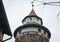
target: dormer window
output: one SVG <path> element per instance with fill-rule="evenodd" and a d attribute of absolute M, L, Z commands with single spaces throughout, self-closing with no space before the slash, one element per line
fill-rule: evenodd
<path fill-rule="evenodd" d="M 39 19 L 36 20 L 39 21 Z"/>
<path fill-rule="evenodd" d="M 30 18 L 30 21 L 32 21 L 32 18 Z"/>
<path fill-rule="evenodd" d="M 30 21 L 29 17 L 28 19 L 27 17 L 26 22 Z"/>

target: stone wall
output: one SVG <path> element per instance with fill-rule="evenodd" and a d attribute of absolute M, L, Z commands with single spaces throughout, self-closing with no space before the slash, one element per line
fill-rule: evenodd
<path fill-rule="evenodd" d="M 32 33 L 28 33 L 21 35 L 17 37 L 16 38 L 15 42 L 49 42 L 49 40 L 45 37 L 43 36 L 45 35 L 40 35 L 36 32 Z"/>

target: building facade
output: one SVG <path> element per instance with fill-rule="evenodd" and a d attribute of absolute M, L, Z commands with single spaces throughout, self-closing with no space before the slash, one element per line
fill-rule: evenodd
<path fill-rule="evenodd" d="M 25 17 L 22 21 L 23 25 L 18 27 L 14 32 L 15 42 L 49 42 L 49 40 L 51 36 L 51 34 L 49 30 L 47 30 L 49 29 L 44 26 L 43 25 L 42 18 L 38 17 L 35 12 L 34 9 L 32 9 L 29 15 Z"/>

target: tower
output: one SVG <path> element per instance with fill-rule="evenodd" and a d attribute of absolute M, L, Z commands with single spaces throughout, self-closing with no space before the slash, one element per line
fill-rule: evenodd
<path fill-rule="evenodd" d="M 18 27 L 14 32 L 15 42 L 49 42 L 49 39 L 50 39 L 51 35 L 50 31 L 48 30 L 48 28 L 46 28 L 45 26 L 43 26 L 42 18 L 41 18 L 36 15 L 35 11 L 34 11 L 34 9 L 33 9 L 34 5 L 32 4 L 32 9 L 28 16 L 27 16 L 22 20 L 23 25 Z M 33 3 L 33 2 L 32 2 Z"/>
<path fill-rule="evenodd" d="M 12 38 L 12 34 L 10 29 L 9 24 L 7 18 L 5 11 L 2 0 L 0 0 L 0 42 L 4 42 Z M 7 39 L 7 37 L 4 41 L 3 38 L 4 34 L 7 34 L 9 36 L 11 36 L 11 37 Z"/>

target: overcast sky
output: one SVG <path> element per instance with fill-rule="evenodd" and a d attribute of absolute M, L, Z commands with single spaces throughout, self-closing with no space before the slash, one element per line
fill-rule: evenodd
<path fill-rule="evenodd" d="M 32 0 L 3 0 L 4 5 L 8 19 L 11 29 L 12 33 L 14 33 L 14 30 L 18 27 L 22 25 L 22 22 L 20 21 L 22 21 L 24 17 L 28 15 L 32 9 L 31 4 Z M 49 29 L 51 33 L 51 37 L 50 42 L 60 42 L 60 22 L 57 21 L 57 15 L 60 11 L 60 6 L 52 6 L 48 5 L 44 6 L 44 7 L 43 9 L 43 5 L 37 5 L 41 3 L 35 2 L 35 5 L 34 10 L 37 15 L 43 19 L 43 25 Z M 44 0 L 45 2 L 58 1 L 60 0 Z M 15 42 L 14 37 L 10 40 L 6 42 Z M 5 39 L 7 36 L 4 36 Z M 42 0 L 40 0 L 40 1 L 41 1 Z"/>

